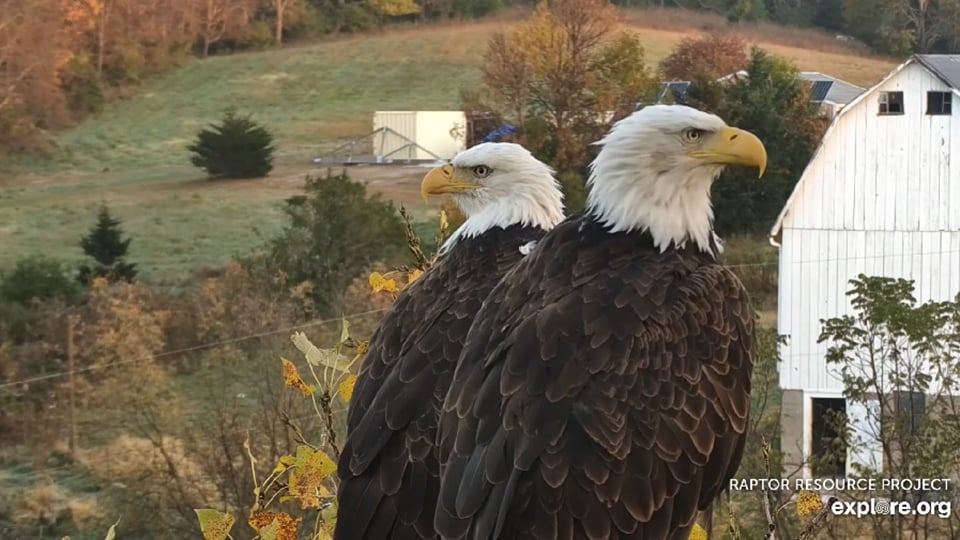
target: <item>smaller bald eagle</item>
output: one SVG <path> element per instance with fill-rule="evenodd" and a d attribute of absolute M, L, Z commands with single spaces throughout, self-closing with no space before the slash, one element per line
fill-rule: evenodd
<path fill-rule="evenodd" d="M 339 462 L 338 520 L 334 540 L 364 540 L 437 538 L 433 526 L 435 504 L 439 490 L 439 468 L 435 453 L 436 426 L 440 406 L 472 319 L 491 289 L 529 250 L 532 244 L 563 218 L 562 194 L 551 170 L 521 146 L 513 143 L 482 143 L 456 155 L 450 164 L 428 171 L 421 185 L 423 195 L 449 194 L 468 218 L 442 246 L 439 261 L 400 294 L 373 336 L 362 365 L 348 415 L 348 435 Z"/>
<path fill-rule="evenodd" d="M 687 540 L 698 512 L 711 504 L 737 470 L 744 447 L 750 404 L 750 380 L 756 349 L 753 311 L 739 278 L 717 261 L 718 246 L 712 230 L 711 185 L 726 165 L 766 167 L 766 150 L 755 135 L 726 125 L 719 117 L 687 107 L 658 105 L 644 108 L 614 125 L 593 164 L 586 212 L 570 217 L 546 234 L 535 250 L 502 279 L 477 313 L 444 402 L 439 430 L 442 483 L 435 524 L 442 539 L 627 540 Z"/>

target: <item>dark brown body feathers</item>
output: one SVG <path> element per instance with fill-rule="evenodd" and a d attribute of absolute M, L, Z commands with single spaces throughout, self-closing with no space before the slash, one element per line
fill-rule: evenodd
<path fill-rule="evenodd" d="M 646 233 L 609 233 L 590 217 L 578 216 L 561 223 L 541 240 L 538 248 L 496 287 L 477 316 L 442 410 L 440 433 L 440 459 L 445 465 L 436 519 L 437 530 L 443 539 L 687 539 L 697 514 L 715 499 L 739 467 L 748 422 L 750 379 L 755 352 L 754 315 L 744 287 L 731 272 L 694 246 L 660 253 Z"/>
<path fill-rule="evenodd" d="M 505 273 L 522 258 L 520 247 L 543 236 L 543 229 L 516 225 L 506 228 L 494 228 L 474 238 L 464 238 L 398 297 L 371 339 L 369 351 L 363 360 L 348 415 L 348 436 L 337 468 L 340 478 L 338 517 L 334 540 L 436 539 L 433 527 L 435 502 L 439 493 L 439 467 L 436 454 L 436 432 L 440 408 L 470 326 L 485 297 Z"/>

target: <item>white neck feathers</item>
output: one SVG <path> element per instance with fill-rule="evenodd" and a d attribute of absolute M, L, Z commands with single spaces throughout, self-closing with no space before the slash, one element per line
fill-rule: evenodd
<path fill-rule="evenodd" d="M 517 224 L 549 230 L 564 219 L 562 199 L 562 192 L 551 184 L 538 185 L 530 184 L 510 195 L 493 198 L 477 198 L 465 197 L 458 200 L 458 204 L 467 216 L 466 220 L 447 240 L 441 248 L 441 253 L 447 251 L 461 239 L 475 237 L 495 227 L 506 228 Z"/>
<path fill-rule="evenodd" d="M 621 150 L 606 145 L 593 163 L 587 205 L 588 212 L 610 228 L 611 232 L 647 231 L 653 237 L 654 243 L 662 252 L 672 245 L 680 249 L 690 240 L 703 251 L 714 252 L 711 246 L 713 217 L 710 193 L 712 183 L 722 170 L 722 166 L 706 166 L 681 160 L 670 160 L 665 153 L 653 152 L 639 155 L 635 152 Z"/>

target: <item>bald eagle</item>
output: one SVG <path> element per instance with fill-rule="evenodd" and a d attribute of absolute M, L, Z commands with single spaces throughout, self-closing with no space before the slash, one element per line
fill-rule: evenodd
<path fill-rule="evenodd" d="M 739 278 L 717 261 L 718 246 L 713 232 L 710 187 L 725 165 L 766 167 L 766 150 L 754 134 L 726 125 L 719 117 L 686 106 L 648 106 L 617 123 L 602 141 L 591 171 L 587 209 L 558 225 L 495 287 L 474 320 L 443 406 L 439 438 L 443 482 L 434 525 L 442 539 L 687 539 L 698 511 L 708 507 L 737 470 L 744 446 L 750 403 L 750 379 L 756 348 L 753 311 Z"/>
<path fill-rule="evenodd" d="M 544 233 L 563 219 L 562 194 L 550 168 L 521 146 L 513 143 L 482 143 L 456 155 L 450 164 L 428 171 L 421 185 L 423 195 L 450 193 L 467 218 L 442 247 L 438 262 L 400 294 L 372 337 L 368 353 L 363 360 L 348 416 L 348 436 L 338 464 L 340 483 L 336 540 L 360 540 L 436 538 L 432 520 L 439 488 L 439 470 L 435 452 L 436 428 L 441 404 L 472 320 L 485 297 L 506 271 L 515 265 Z"/>

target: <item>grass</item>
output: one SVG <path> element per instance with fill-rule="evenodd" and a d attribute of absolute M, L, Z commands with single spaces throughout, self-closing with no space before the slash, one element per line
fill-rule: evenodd
<path fill-rule="evenodd" d="M 57 159 L 43 161 L 34 156 L 21 157 L 0 187 L 0 240 L 7 262 L 30 253 L 47 253 L 73 261 L 80 260 L 79 238 L 93 222 L 96 206 L 102 201 L 109 203 L 134 238 L 130 256 L 151 280 L 176 280 L 203 265 L 216 265 L 252 248 L 257 240 L 254 228 L 269 233 L 281 226 L 280 211 L 283 199 L 297 192 L 305 174 L 311 171 L 310 159 L 371 130 L 372 114 L 377 109 L 457 109 L 460 90 L 479 84 L 483 50 L 493 32 L 511 27 L 517 15 L 473 23 L 401 27 L 381 34 L 349 37 L 277 50 L 195 60 L 146 84 L 133 98 L 111 103 L 101 114 L 78 127 L 56 134 Z M 892 67 L 891 60 L 868 57 L 823 33 L 765 24 L 729 28 L 721 17 L 673 10 L 626 11 L 624 24 L 639 33 L 651 65 L 662 59 L 683 38 L 700 31 L 723 28 L 796 62 L 800 69 L 821 71 L 863 85 L 871 84 Z M 235 105 L 267 124 L 277 137 L 279 169 L 269 179 L 222 183 L 206 182 L 198 171 L 188 166 L 185 148 L 200 126 L 217 119 L 227 105 Z M 418 205 L 415 188 L 423 169 L 352 168 L 349 172 L 392 199 Z"/>

